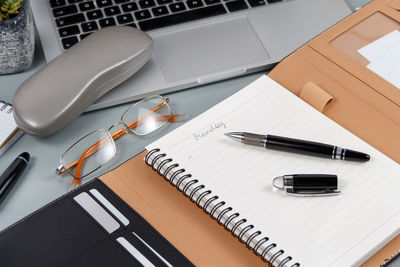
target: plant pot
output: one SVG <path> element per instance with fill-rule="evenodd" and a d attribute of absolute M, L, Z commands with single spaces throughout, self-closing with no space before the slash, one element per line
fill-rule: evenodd
<path fill-rule="evenodd" d="M 32 64 L 34 52 L 34 42 L 35 38 L 34 33 L 34 27 L 32 13 L 30 7 L 29 0 L 24 0 L 21 7 L 20 12 L 16 17 L 0 22 L 0 74 L 4 74 L 21 72 L 29 68 Z"/>

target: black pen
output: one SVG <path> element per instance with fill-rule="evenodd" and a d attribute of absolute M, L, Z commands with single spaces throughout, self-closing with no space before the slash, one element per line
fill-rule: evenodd
<path fill-rule="evenodd" d="M 332 145 L 309 141 L 290 138 L 271 135 L 262 135 L 244 132 L 231 132 L 224 135 L 240 140 L 242 143 L 252 145 L 265 147 L 265 148 L 301 154 L 310 155 L 328 158 L 345 160 L 348 161 L 357 161 L 362 162 L 367 161 L 371 158 L 368 154 Z"/>
<path fill-rule="evenodd" d="M 5 199 L 7 195 L 15 184 L 17 180 L 21 175 L 26 167 L 30 159 L 30 157 L 29 153 L 25 152 L 24 152 L 17 157 L 4 172 L 0 177 L 0 203 Z"/>

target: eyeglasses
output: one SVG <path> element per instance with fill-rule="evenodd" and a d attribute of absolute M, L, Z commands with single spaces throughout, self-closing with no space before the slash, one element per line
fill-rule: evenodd
<path fill-rule="evenodd" d="M 126 133 L 139 136 L 146 135 L 157 130 L 168 122 L 179 122 L 187 119 L 189 116 L 185 114 L 181 115 L 177 114 L 173 115 L 170 107 L 168 103 L 169 99 L 158 95 L 154 95 L 143 100 L 129 107 L 122 115 L 120 120 L 107 129 L 99 129 L 88 134 L 80 139 L 64 152 L 60 158 L 61 165 L 56 170 L 57 176 L 66 173 L 72 175 L 73 179 L 70 187 L 70 191 L 81 184 L 81 179 L 96 171 L 104 165 L 114 157 L 116 153 L 116 147 L 114 141 L 118 139 Z M 120 125 L 122 129 L 110 133 L 111 129 Z"/>

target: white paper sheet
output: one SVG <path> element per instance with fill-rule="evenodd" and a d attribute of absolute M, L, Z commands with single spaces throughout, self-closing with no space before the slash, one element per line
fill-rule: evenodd
<path fill-rule="evenodd" d="M 381 38 L 362 48 L 357 51 L 371 62 L 367 66 L 367 68 L 374 72 L 392 84 L 400 89 L 400 33 L 397 29 Z"/>
<path fill-rule="evenodd" d="M 400 33 L 398 30 L 394 30 L 388 34 L 367 45 L 362 48 L 358 50 L 358 52 L 371 62 L 373 62 L 381 57 L 385 52 L 389 50 L 395 45 L 400 42 Z"/>
<path fill-rule="evenodd" d="M 371 70 L 400 89 L 400 42 L 398 42 L 388 50 L 379 57 L 379 58 L 367 65 L 367 68 Z"/>

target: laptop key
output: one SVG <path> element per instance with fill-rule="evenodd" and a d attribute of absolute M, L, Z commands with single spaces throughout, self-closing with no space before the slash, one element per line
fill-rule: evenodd
<path fill-rule="evenodd" d="M 97 10 L 90 11 L 86 13 L 89 20 L 93 20 L 101 18 L 103 18 L 103 14 L 101 10 L 99 9 Z"/>
<path fill-rule="evenodd" d="M 91 22 L 83 23 L 82 22 L 81 27 L 84 33 L 85 32 L 94 31 L 98 29 L 97 23 L 94 21 L 89 21 Z"/>
<path fill-rule="evenodd" d="M 265 5 L 265 1 L 263 0 L 248 0 L 248 4 L 249 3 L 251 7 L 255 7 Z"/>
<path fill-rule="evenodd" d="M 218 4 L 220 5 L 215 5 L 207 7 L 191 10 L 184 12 L 156 18 L 140 22 L 139 23 L 140 28 L 145 31 L 159 28 L 178 24 L 191 21 L 223 14 L 227 13 L 227 12 L 222 4 Z"/>
<path fill-rule="evenodd" d="M 59 29 L 59 33 L 60 37 L 66 37 L 71 35 L 75 35 L 80 33 L 79 27 L 77 25 L 66 27 Z"/>
<path fill-rule="evenodd" d="M 138 7 L 136 3 L 134 2 L 128 4 L 124 4 L 121 6 L 124 12 L 129 12 L 138 10 Z"/>
<path fill-rule="evenodd" d="M 241 10 L 246 9 L 248 8 L 247 4 L 243 1 L 245 0 L 235 0 L 237 1 L 227 2 L 226 5 L 229 11 L 233 12 Z"/>
<path fill-rule="evenodd" d="M 85 18 L 83 14 L 76 14 L 74 15 L 67 16 L 59 18 L 58 18 L 55 20 L 58 27 L 62 27 L 67 26 L 73 24 L 80 23 L 85 21 Z"/>
<path fill-rule="evenodd" d="M 150 10 L 143 10 L 139 11 L 134 13 L 134 14 L 137 20 L 141 20 L 146 19 L 151 17 L 151 15 L 149 11 Z"/>
<path fill-rule="evenodd" d="M 104 11 L 107 17 L 108 16 L 112 16 L 117 15 L 121 13 L 121 11 L 118 6 L 114 6 L 106 8 L 105 7 Z"/>
<path fill-rule="evenodd" d="M 147 8 L 154 7 L 155 5 L 155 4 L 154 0 L 142 0 L 138 2 L 140 3 L 139 4 L 141 8 Z"/>
<path fill-rule="evenodd" d="M 124 24 L 129 23 L 134 21 L 134 20 L 131 14 L 125 14 L 117 16 L 117 20 L 119 24 Z"/>
<path fill-rule="evenodd" d="M 115 18 L 110 17 L 112 18 L 107 18 L 99 20 L 100 26 L 102 28 L 108 27 L 111 26 L 115 26 L 116 24 L 115 20 L 113 19 Z"/>
<path fill-rule="evenodd" d="M 171 11 L 173 12 L 177 12 L 185 10 L 186 8 L 184 4 L 185 3 L 174 3 L 169 5 Z"/>
<path fill-rule="evenodd" d="M 167 3 L 172 3 L 172 0 L 157 0 L 157 3 L 160 5 L 169 4 Z"/>
<path fill-rule="evenodd" d="M 80 2 L 79 7 L 81 11 L 87 11 L 92 9 L 96 9 L 95 8 L 94 2 L 90 1 L 91 2 L 87 2 L 81 3 Z"/>
<path fill-rule="evenodd" d="M 85 33 L 80 35 L 80 39 L 82 40 L 94 32 L 89 32 L 91 33 Z"/>
<path fill-rule="evenodd" d="M 186 2 L 189 8 L 193 8 L 202 7 L 203 5 L 202 1 L 200 0 L 189 0 Z"/>
<path fill-rule="evenodd" d="M 208 5 L 219 3 L 222 1 L 220 0 L 205 0 L 205 4 Z"/>
<path fill-rule="evenodd" d="M 52 8 L 59 7 L 66 5 L 66 4 L 65 0 L 50 0 L 50 4 Z"/>
<path fill-rule="evenodd" d="M 70 6 L 66 6 L 53 9 L 53 13 L 54 17 L 58 17 L 68 15 L 73 14 L 78 12 L 78 10 L 75 5 L 68 5 Z"/>
<path fill-rule="evenodd" d="M 78 38 L 76 36 L 72 36 L 72 37 L 63 38 L 62 41 L 62 42 L 64 49 L 68 49 L 74 45 L 74 44 L 78 43 Z"/>
<path fill-rule="evenodd" d="M 113 4 L 111 0 L 97 0 L 96 2 L 98 7 L 102 7 L 111 6 Z"/>
<path fill-rule="evenodd" d="M 69 5 L 70 4 L 73 4 L 81 2 L 83 2 L 83 0 L 68 0 Z"/>
<path fill-rule="evenodd" d="M 153 8 L 152 11 L 154 15 L 155 16 L 159 16 L 164 15 L 169 13 L 169 12 L 166 6 L 158 6 L 160 7 Z"/>

